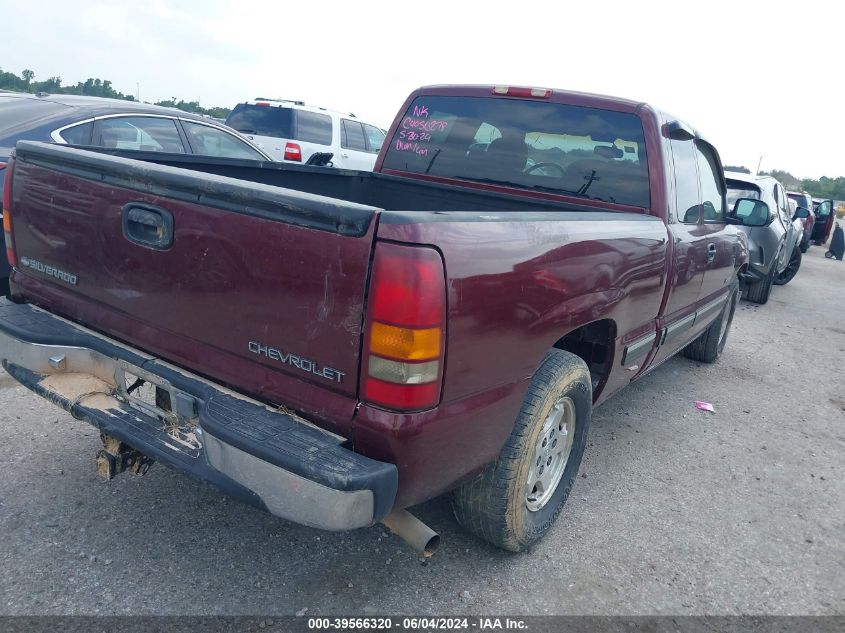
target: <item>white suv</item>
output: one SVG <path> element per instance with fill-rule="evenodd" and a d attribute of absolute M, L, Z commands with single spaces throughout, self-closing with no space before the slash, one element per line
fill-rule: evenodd
<path fill-rule="evenodd" d="M 260 98 L 236 105 L 226 120 L 226 124 L 251 138 L 276 160 L 304 164 L 316 153 L 332 153 L 331 163 L 336 167 L 359 170 L 372 170 L 377 156 L 385 137 L 385 131 L 374 125 L 362 122 L 353 115 L 308 105 L 301 101 L 279 100 Z"/>

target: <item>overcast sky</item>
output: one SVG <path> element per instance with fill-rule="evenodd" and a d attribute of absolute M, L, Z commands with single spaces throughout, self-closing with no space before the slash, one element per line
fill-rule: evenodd
<path fill-rule="evenodd" d="M 139 83 L 141 100 L 152 101 L 173 97 L 228 107 L 255 96 L 303 99 L 308 103 L 351 112 L 386 128 L 409 92 L 418 86 L 441 83 L 488 83 L 537 86 L 602 93 L 646 101 L 690 122 L 717 146 L 725 164 L 745 165 L 754 170 L 762 155 L 762 169 L 785 168 L 800 177 L 845 176 L 845 10 L 834 1 L 766 2 L 691 0 L 686 2 L 604 1 L 412 2 L 242 0 L 72 1 L 0 0 L 0 15 L 5 26 L 0 47 L 0 67 L 11 72 L 32 69 L 39 81 L 58 74 L 66 85 L 91 77 L 110 79 L 117 90 L 134 94 Z"/>

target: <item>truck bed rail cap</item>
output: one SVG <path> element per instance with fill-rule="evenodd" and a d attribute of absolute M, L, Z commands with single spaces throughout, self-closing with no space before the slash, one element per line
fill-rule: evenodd
<path fill-rule="evenodd" d="M 218 175 L 144 162 L 132 159 L 34 141 L 18 141 L 16 148 L 16 158 L 20 161 L 78 177 L 178 200 L 283 222 L 303 227 L 357 237 L 364 236 L 378 208 L 331 198 Z"/>

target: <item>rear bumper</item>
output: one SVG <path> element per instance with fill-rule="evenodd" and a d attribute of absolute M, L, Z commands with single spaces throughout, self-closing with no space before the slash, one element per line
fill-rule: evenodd
<path fill-rule="evenodd" d="M 362 456 L 345 447 L 343 439 L 316 428 L 295 415 L 268 408 L 157 359 L 32 306 L 0 299 L 0 359 L 5 370 L 23 385 L 144 454 L 287 520 L 327 530 L 345 530 L 368 526 L 385 517 L 393 507 L 398 481 L 396 466 Z M 124 371 L 141 377 L 170 394 L 173 410 L 196 425 L 197 445 L 187 446 L 174 441 L 161 419 L 129 398 L 119 388 Z M 93 397 L 89 387 L 74 387 L 79 377 L 93 377 L 106 386 Z"/>

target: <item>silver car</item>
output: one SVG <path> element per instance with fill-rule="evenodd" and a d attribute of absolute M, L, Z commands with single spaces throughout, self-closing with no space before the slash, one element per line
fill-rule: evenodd
<path fill-rule="evenodd" d="M 749 256 L 749 266 L 744 278 L 743 298 L 764 305 L 768 300 L 773 285 L 784 285 L 793 279 L 799 270 L 801 262 L 800 245 L 803 233 L 802 217 L 806 217 L 807 209 L 799 209 L 793 213 L 790 208 L 789 200 L 781 183 L 771 176 L 760 176 L 728 171 L 726 175 L 728 208 L 732 210 L 728 216 L 733 223 L 742 226 L 748 240 Z"/>

